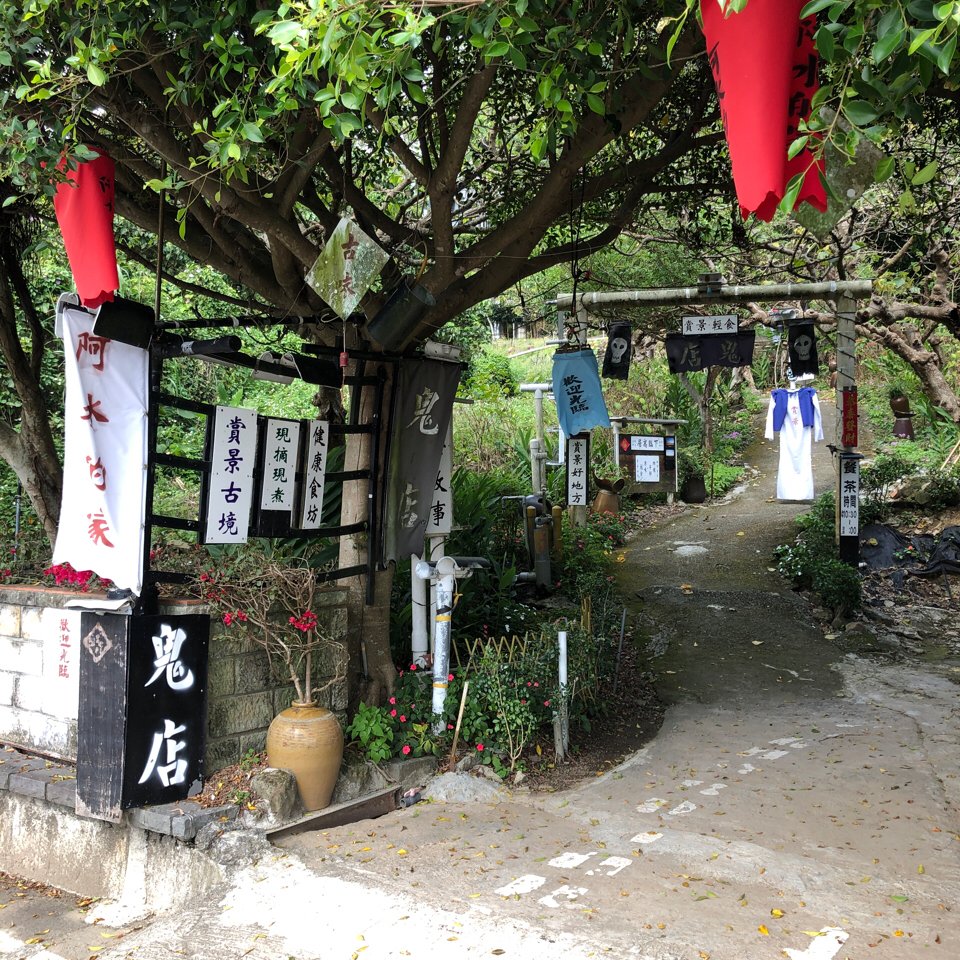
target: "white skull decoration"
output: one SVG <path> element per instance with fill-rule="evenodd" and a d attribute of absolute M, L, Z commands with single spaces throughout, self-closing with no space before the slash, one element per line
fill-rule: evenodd
<path fill-rule="evenodd" d="M 616 337 L 610 340 L 610 362 L 614 365 L 620 365 L 623 361 L 625 355 L 629 347 L 629 341 L 620 337 Z"/>
<path fill-rule="evenodd" d="M 814 343 L 813 339 L 810 335 L 804 334 L 796 338 L 793 345 L 799 359 L 804 362 L 809 361 Z"/>

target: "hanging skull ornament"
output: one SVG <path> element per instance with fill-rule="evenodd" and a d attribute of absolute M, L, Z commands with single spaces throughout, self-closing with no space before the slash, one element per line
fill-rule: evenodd
<path fill-rule="evenodd" d="M 813 336 L 803 334 L 794 339 L 793 346 L 795 351 L 799 359 L 803 362 L 809 362 L 814 344 Z"/>
<path fill-rule="evenodd" d="M 616 337 L 610 340 L 610 359 L 612 364 L 619 365 L 623 362 L 624 356 L 629 348 L 629 341 L 620 337 Z"/>

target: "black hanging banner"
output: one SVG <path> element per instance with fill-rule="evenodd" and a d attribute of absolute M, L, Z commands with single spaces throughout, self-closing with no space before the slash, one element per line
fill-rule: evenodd
<path fill-rule="evenodd" d="M 755 330 L 749 330 L 733 334 L 721 334 L 698 336 L 678 334 L 668 334 L 666 338 L 666 351 L 670 372 L 675 374 L 702 370 L 710 366 L 740 367 L 751 365 L 755 341 Z"/>
<path fill-rule="evenodd" d="M 626 380 L 628 379 L 632 350 L 632 326 L 628 323 L 615 323 L 610 326 L 608 333 L 608 340 L 602 366 L 602 374 L 603 378 Z"/>
<path fill-rule="evenodd" d="M 790 366 L 792 374 L 796 377 L 807 374 L 819 374 L 819 367 L 815 328 L 814 324 L 810 323 L 792 324 L 788 327 L 788 341 Z"/>

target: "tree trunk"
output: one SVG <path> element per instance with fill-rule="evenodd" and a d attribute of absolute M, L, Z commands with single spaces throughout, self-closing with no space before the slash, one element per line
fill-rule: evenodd
<path fill-rule="evenodd" d="M 349 712 L 354 713 L 359 702 L 380 706 L 393 693 L 396 677 L 390 646 L 390 607 L 394 569 L 391 565 L 384 569 L 377 568 L 374 577 L 373 603 L 367 604 L 367 574 L 360 574 L 343 581 L 348 591 L 348 678 Z M 378 464 L 380 481 L 376 493 L 384 488 L 387 439 L 391 430 L 392 388 L 390 365 L 385 365 L 387 380 L 382 408 L 376 407 L 377 387 L 362 386 L 358 423 L 363 424 L 379 421 L 380 437 Z M 367 563 L 369 550 L 378 558 L 380 547 L 379 531 L 383 522 L 377 502 L 378 519 L 375 539 L 371 538 L 370 531 L 344 537 L 340 541 L 339 567 L 343 568 Z M 367 520 L 370 483 L 366 479 L 344 484 L 341 514 L 343 524 Z M 371 434 L 349 434 L 347 440 L 345 470 L 361 469 L 373 463 L 373 438 Z"/>

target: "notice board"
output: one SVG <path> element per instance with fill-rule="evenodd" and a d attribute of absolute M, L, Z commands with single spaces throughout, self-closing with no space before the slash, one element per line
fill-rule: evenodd
<path fill-rule="evenodd" d="M 618 440 L 618 462 L 626 482 L 626 491 L 633 493 L 664 492 L 673 493 L 677 492 L 676 435 L 630 434 L 620 434 Z"/>

